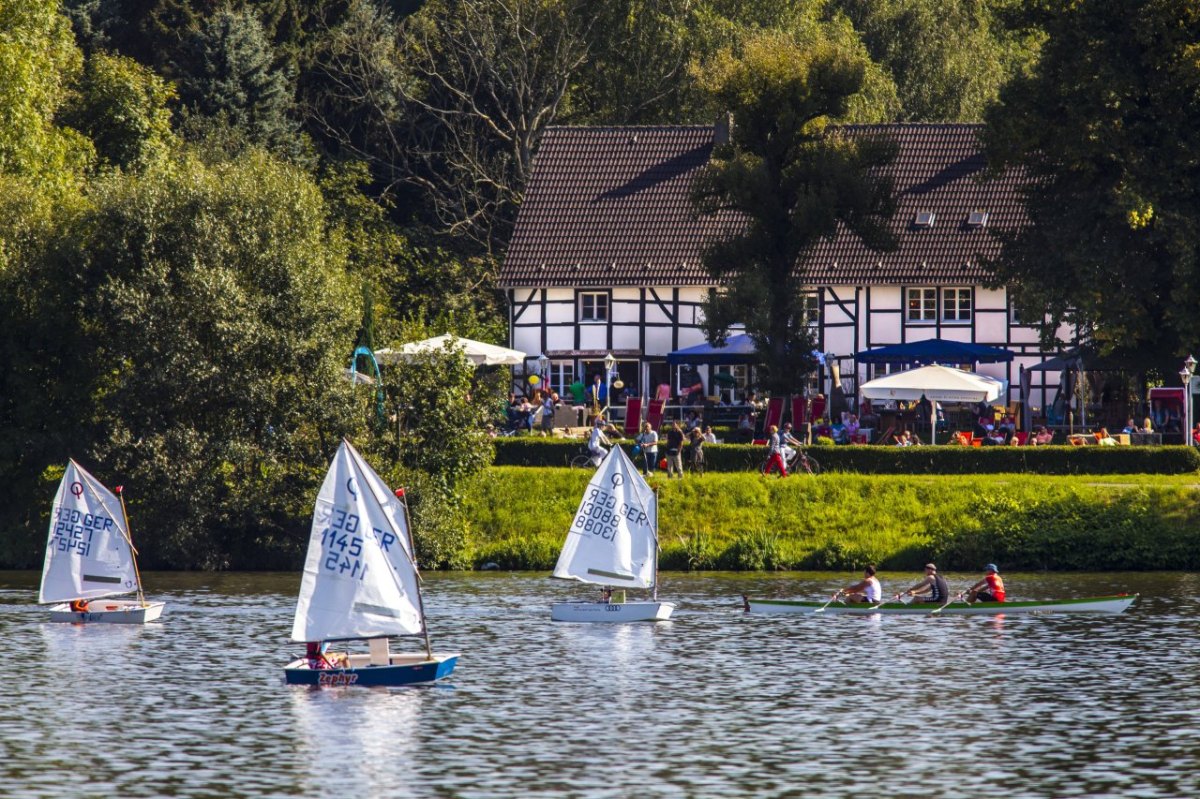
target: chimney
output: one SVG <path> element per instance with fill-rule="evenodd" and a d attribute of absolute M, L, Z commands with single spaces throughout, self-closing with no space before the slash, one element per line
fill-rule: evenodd
<path fill-rule="evenodd" d="M 713 142 L 717 145 L 729 144 L 733 125 L 733 116 L 731 112 L 726 112 L 718 118 L 714 127 Z"/>

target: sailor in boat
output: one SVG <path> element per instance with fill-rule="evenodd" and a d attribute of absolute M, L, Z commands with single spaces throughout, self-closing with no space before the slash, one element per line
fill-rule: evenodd
<path fill-rule="evenodd" d="M 835 593 L 834 598 L 844 597 L 847 602 L 854 603 L 867 603 L 876 604 L 882 601 L 882 587 L 876 576 L 876 568 L 873 564 L 869 564 L 864 571 L 863 579 L 854 585 L 839 590 Z"/>
<path fill-rule="evenodd" d="M 86 613 L 89 609 L 89 601 L 85 599 L 76 599 L 70 601 L 69 608 L 71 612 Z"/>
<path fill-rule="evenodd" d="M 985 566 L 985 576 L 967 590 L 966 595 L 967 601 L 972 603 L 977 601 L 986 602 L 1004 602 L 1006 595 L 1003 579 L 999 575 L 996 565 L 990 563 Z"/>
<path fill-rule="evenodd" d="M 949 587 L 947 581 L 937 571 L 936 564 L 928 563 L 925 567 L 925 575 L 922 581 L 902 593 L 894 595 L 897 600 L 905 596 L 912 596 L 915 602 L 945 604 L 949 598 Z"/>
<path fill-rule="evenodd" d="M 602 588 L 599 602 L 603 604 L 607 604 L 611 603 L 613 589 L 607 586 Z"/>

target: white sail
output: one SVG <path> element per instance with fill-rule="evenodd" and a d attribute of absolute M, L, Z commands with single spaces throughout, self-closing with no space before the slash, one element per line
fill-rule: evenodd
<path fill-rule="evenodd" d="M 292 630 L 293 641 L 316 641 L 420 633 L 423 628 L 417 579 L 403 507 L 384 482 L 348 442 L 343 441 L 328 471 L 316 501 L 300 593 Z"/>
<path fill-rule="evenodd" d="M 125 518 L 118 498 L 72 459 L 68 465 L 58 488 L 52 509 L 39 599 L 39 603 L 53 603 L 131 593 L 138 590 L 137 575 Z"/>
<path fill-rule="evenodd" d="M 585 490 L 553 574 L 557 577 L 619 587 L 648 588 L 654 585 L 657 553 L 657 498 L 628 456 L 615 445 L 605 458 Z"/>

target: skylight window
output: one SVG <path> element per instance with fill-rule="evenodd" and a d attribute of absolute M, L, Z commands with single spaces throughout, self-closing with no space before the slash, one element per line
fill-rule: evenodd
<path fill-rule="evenodd" d="M 935 214 L 930 211 L 920 211 L 915 215 L 914 225 L 918 227 L 931 228 L 934 226 L 935 218 Z"/>
<path fill-rule="evenodd" d="M 986 211 L 977 210 L 969 213 L 967 224 L 972 227 L 986 227 L 989 219 L 989 213 Z"/>

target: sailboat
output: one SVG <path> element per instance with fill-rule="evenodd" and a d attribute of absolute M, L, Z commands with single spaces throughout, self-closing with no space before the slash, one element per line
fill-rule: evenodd
<path fill-rule="evenodd" d="M 657 516 L 658 498 L 621 447 L 614 446 L 605 457 L 586 488 L 553 573 L 554 578 L 569 579 L 605 586 L 604 600 L 596 602 L 565 602 L 552 604 L 551 618 L 556 621 L 605 622 L 656 621 L 669 619 L 676 605 L 657 600 L 658 521 Z M 625 588 L 650 589 L 651 601 L 612 601 L 613 589 L 618 589 L 617 597 L 623 598 Z"/>
<path fill-rule="evenodd" d="M 51 605 L 49 618 L 53 622 L 84 622 L 140 624 L 156 620 L 161 616 L 166 603 L 145 601 L 125 509 L 121 487 L 117 487 L 120 499 L 74 461 L 70 460 L 58 488 L 53 505 L 38 603 Z M 131 593 L 136 593 L 136 600 L 110 598 Z"/>
<path fill-rule="evenodd" d="M 307 654 L 284 667 L 287 684 L 334 686 L 394 686 L 435 681 L 453 673 L 459 653 L 434 653 L 430 644 L 403 490 L 393 493 L 348 441 L 343 440 L 330 466 L 316 500 L 304 570 L 291 635 L 293 641 L 307 643 Z M 424 636 L 425 652 L 394 654 L 389 651 L 389 635 L 418 635 Z M 332 653 L 326 649 L 330 642 L 345 642 L 367 640 L 368 653 Z"/>

